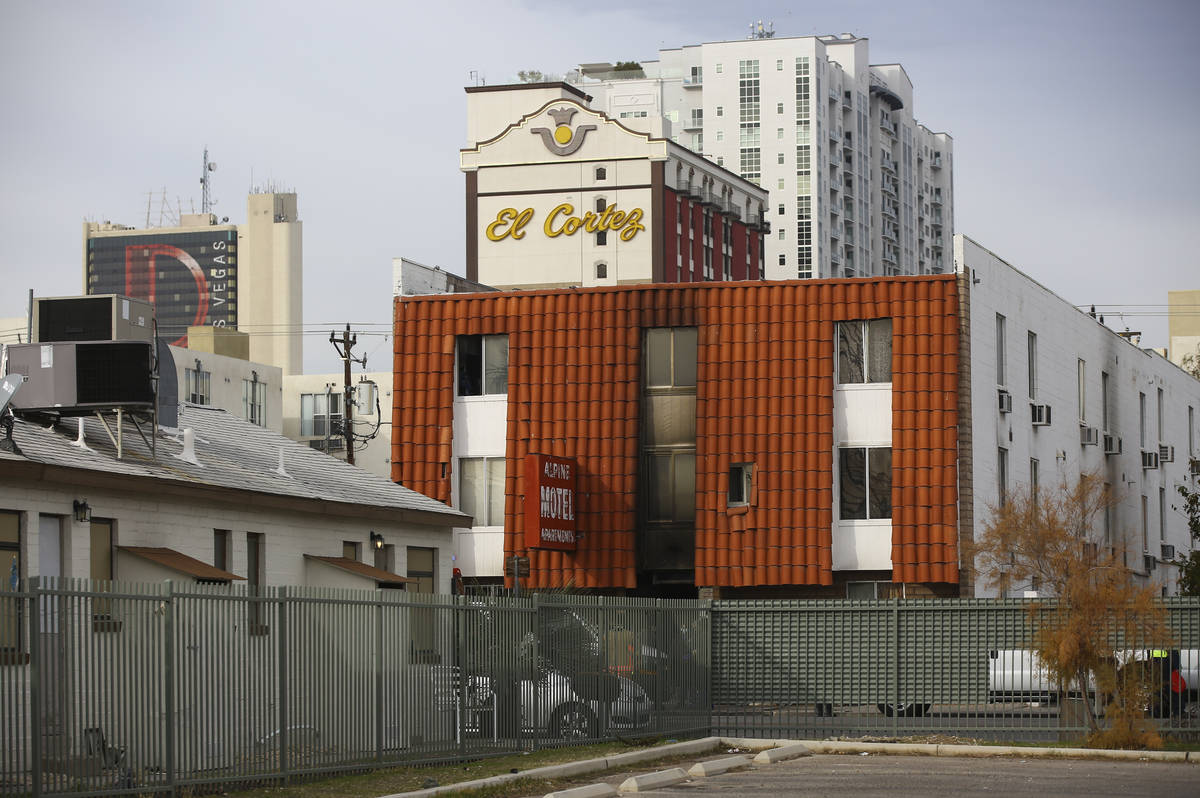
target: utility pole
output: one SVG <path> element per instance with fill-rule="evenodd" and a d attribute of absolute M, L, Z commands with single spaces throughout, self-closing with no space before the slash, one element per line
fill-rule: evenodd
<path fill-rule="evenodd" d="M 357 342 L 357 336 L 350 333 L 350 324 L 347 324 L 339 342 L 332 331 L 329 339 L 344 362 L 344 391 L 343 395 L 344 411 L 344 433 L 346 444 L 347 460 L 348 464 L 354 464 L 353 430 L 352 426 L 353 416 L 353 410 L 351 374 L 351 362 L 357 362 L 365 368 L 367 359 L 365 355 L 361 358 L 354 358 L 351 351 Z"/>

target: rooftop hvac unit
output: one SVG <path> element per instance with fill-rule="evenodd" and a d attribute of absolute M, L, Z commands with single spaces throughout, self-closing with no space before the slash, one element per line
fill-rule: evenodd
<path fill-rule="evenodd" d="M 112 294 L 74 297 L 34 298 L 32 328 L 34 342 L 93 341 L 152 341 L 154 333 L 154 307 L 149 301 Z"/>
<path fill-rule="evenodd" d="M 30 411 L 51 411 L 66 415 L 88 414 L 95 410 L 107 408 L 153 409 L 154 401 L 152 343 L 148 341 L 95 341 L 91 342 L 64 342 L 8 345 L 8 373 L 25 374 L 27 381 L 13 402 L 14 409 Z"/>
<path fill-rule="evenodd" d="M 1142 468 L 1145 470 L 1157 469 L 1160 465 L 1159 451 L 1141 451 Z"/>
<path fill-rule="evenodd" d="M 1012 413 L 1012 395 L 1006 390 L 1000 389 L 998 394 L 999 402 L 999 413 Z"/>
<path fill-rule="evenodd" d="M 1173 445 L 1160 444 L 1159 449 L 1159 458 L 1161 462 L 1168 463 L 1174 462 L 1175 458 Z"/>
<path fill-rule="evenodd" d="M 1034 426 L 1049 426 L 1051 423 L 1051 406 L 1044 404 L 1034 404 L 1030 403 L 1031 415 L 1031 421 Z"/>
<path fill-rule="evenodd" d="M 1122 453 L 1122 441 L 1120 437 L 1110 434 L 1104 434 L 1103 439 L 1104 453 L 1107 455 L 1117 455 Z"/>
<path fill-rule="evenodd" d="M 1096 446 L 1099 442 L 1099 433 L 1098 428 L 1087 426 L 1080 426 L 1080 437 L 1082 446 Z"/>

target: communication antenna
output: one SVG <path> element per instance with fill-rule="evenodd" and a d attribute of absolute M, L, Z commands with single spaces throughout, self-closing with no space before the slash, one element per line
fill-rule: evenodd
<path fill-rule="evenodd" d="M 763 21 L 759 21 L 750 23 L 750 39 L 766 39 L 775 37 L 774 25 L 773 22 L 767 22 L 765 28 Z"/>
<path fill-rule="evenodd" d="M 209 160 L 207 147 L 204 148 L 202 174 L 200 181 L 202 188 L 202 204 L 201 213 L 206 215 L 210 213 L 215 202 L 210 195 L 211 172 L 215 171 L 217 165 Z"/>

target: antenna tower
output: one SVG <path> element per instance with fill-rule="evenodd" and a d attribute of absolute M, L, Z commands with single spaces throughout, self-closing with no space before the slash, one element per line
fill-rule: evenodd
<path fill-rule="evenodd" d="M 210 194 L 211 172 L 215 171 L 217 165 L 213 162 L 210 162 L 207 147 L 204 148 L 202 174 L 200 180 L 202 187 L 202 203 L 201 214 L 210 214 L 215 203 Z"/>

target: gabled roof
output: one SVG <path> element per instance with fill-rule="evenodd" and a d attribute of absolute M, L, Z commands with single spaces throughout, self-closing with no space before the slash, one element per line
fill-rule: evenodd
<path fill-rule="evenodd" d="M 163 547 L 119 546 L 117 550 L 137 556 L 178 572 L 206 581 L 215 581 L 228 582 L 236 580 L 246 581 L 244 577 L 214 567 L 194 558 L 172 549 Z"/>
<path fill-rule="evenodd" d="M 138 479 L 148 482 L 141 489 L 177 493 L 220 492 L 228 501 L 355 516 L 380 517 L 412 523 L 462 527 L 471 525 L 471 519 L 446 504 L 344 462 L 217 408 L 182 404 L 178 431 L 157 431 L 155 457 L 132 423 L 125 423 L 121 460 L 101 422 L 93 417 L 63 419 L 51 427 L 18 416 L 12 437 L 21 454 L 0 450 L 0 474 L 30 474 L 39 478 L 57 476 L 92 485 L 115 484 L 130 490 Z M 194 430 L 196 463 L 181 459 L 184 428 Z M 79 422 L 84 424 L 86 449 L 75 445 Z"/>

